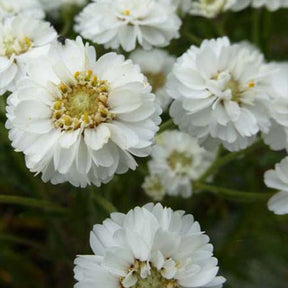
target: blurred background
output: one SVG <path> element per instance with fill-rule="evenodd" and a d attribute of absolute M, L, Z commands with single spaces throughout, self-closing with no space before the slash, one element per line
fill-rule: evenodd
<path fill-rule="evenodd" d="M 68 184 L 55 186 L 43 183 L 39 176 L 32 175 L 26 168 L 22 154 L 13 151 L 4 125 L 6 120 L 5 109 L 7 94 L 0 98 L 0 250 L 0 288 L 25 288 L 72 287 L 74 282 L 73 277 L 73 262 L 76 255 L 93 253 L 89 247 L 89 234 L 94 224 L 100 223 L 114 211 L 126 212 L 137 205 L 142 205 L 150 201 L 141 188 L 145 174 L 147 159 L 138 160 L 139 166 L 137 170 L 115 178 L 110 183 L 99 188 L 78 189 Z M 288 288 L 288 216 L 276 216 L 267 210 L 266 202 L 261 200 L 246 200 L 200 191 L 187 200 L 168 197 L 162 203 L 174 209 L 180 209 L 193 214 L 210 237 L 215 249 L 215 254 L 220 263 L 221 273 L 228 280 L 224 287 L 243 288 Z M 227 35 L 235 42 L 249 40 L 262 50 L 269 61 L 288 61 L 288 10 L 281 10 L 272 13 L 265 10 L 247 9 L 239 13 L 226 13 L 215 19 L 207 19 L 189 16 L 185 17 L 181 32 L 182 37 L 172 42 L 168 49 L 171 54 L 179 56 L 193 44 L 198 46 L 203 39 Z M 263 182 L 263 174 L 283 158 L 285 154 L 271 151 L 263 145 L 254 151 L 222 168 L 216 174 L 214 180 L 217 185 L 233 189 L 263 193 L 268 191 Z M 64 17 L 48 19 L 64 37 L 76 38 L 72 28 L 73 16 L 78 10 L 70 8 L 62 11 Z M 98 56 L 105 52 L 103 47 L 96 46 Z M 169 116 L 163 115 L 164 120 Z"/>

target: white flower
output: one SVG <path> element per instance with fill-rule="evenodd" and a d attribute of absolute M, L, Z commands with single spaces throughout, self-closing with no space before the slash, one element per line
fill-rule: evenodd
<path fill-rule="evenodd" d="M 209 152 L 200 147 L 195 139 L 186 134 L 176 130 L 164 132 L 156 138 L 156 144 L 153 148 L 152 155 L 152 159 L 149 163 L 149 169 L 152 177 L 147 178 L 144 183 L 143 187 L 147 194 L 156 200 L 161 200 L 160 195 L 164 196 L 162 189 L 169 195 L 173 196 L 180 195 L 186 198 L 191 196 L 192 192 L 192 181 L 198 179 L 209 167 L 212 163 L 215 157 L 215 152 Z"/>
<path fill-rule="evenodd" d="M 192 1 L 190 0 L 166 0 L 167 1 L 168 5 L 171 4 L 175 6 L 177 10 L 182 16 L 189 12 L 189 11 L 191 8 Z M 162 0 L 162 1 L 166 1 L 164 0 Z"/>
<path fill-rule="evenodd" d="M 171 71 L 176 59 L 175 57 L 171 56 L 164 50 L 156 49 L 149 51 L 139 49 L 131 53 L 130 57 L 132 61 L 140 66 L 142 72 L 147 78 L 153 89 L 153 91 L 156 95 L 158 101 L 163 109 L 166 110 L 171 101 L 171 97 L 167 93 L 166 88 L 167 76 Z"/>
<path fill-rule="evenodd" d="M 44 12 L 38 0 L 0 0 L 0 20 L 2 20 L 5 18 L 22 14 L 29 18 L 29 19 L 34 18 L 41 19 L 45 17 Z"/>
<path fill-rule="evenodd" d="M 42 179 L 46 182 L 50 180 L 54 184 L 68 181 L 74 185 L 84 187 L 88 184 L 99 185 L 103 182 L 108 182 L 115 173 L 125 173 L 129 168 L 135 169 L 137 165 L 132 155 L 144 157 L 150 153 L 152 141 L 160 123 L 159 115 L 161 111 L 155 100 L 155 95 L 151 94 L 151 86 L 145 82 L 145 77 L 140 72 L 138 66 L 132 64 L 131 60 L 125 61 L 124 57 L 113 53 L 109 53 L 96 60 L 95 49 L 88 45 L 84 46 L 82 40 L 79 36 L 76 41 L 67 40 L 65 45 L 58 43 L 51 47 L 48 57 L 37 60 L 35 64 L 30 63 L 28 71 L 29 76 L 20 83 L 18 89 L 9 99 L 9 105 L 7 110 L 9 134 L 13 147 L 25 154 L 27 167 L 33 172 L 42 173 Z"/>
<path fill-rule="evenodd" d="M 272 89 L 271 89 L 269 105 L 270 114 L 272 118 L 272 124 L 269 131 L 265 134 L 263 136 L 265 143 L 269 145 L 271 149 L 275 150 L 279 150 L 286 149 L 288 152 L 288 63 L 273 63 L 269 65 L 273 73 L 268 77 L 267 81 L 270 81 Z"/>
<path fill-rule="evenodd" d="M 219 269 L 217 265 L 217 259 L 213 257 L 213 247 L 209 242 L 209 237 L 201 231 L 199 223 L 194 221 L 192 214 L 184 215 L 184 211 L 174 211 L 169 208 L 164 208 L 160 205 L 148 204 L 142 208 L 137 207 L 126 214 L 116 213 L 111 214 L 111 218 L 104 221 L 102 225 L 95 225 L 90 235 L 90 245 L 95 255 L 79 256 L 75 261 L 76 266 L 74 270 L 75 278 L 78 282 L 74 287 L 81 288 L 107 287 L 112 288 L 181 288 L 221 287 L 225 279 L 217 275 Z"/>
<path fill-rule="evenodd" d="M 239 2 L 239 0 L 192 0 L 191 2 L 191 6 L 189 12 L 192 15 L 197 15 L 202 16 L 207 18 L 211 18 L 215 17 L 219 14 L 228 10 L 232 7 L 236 1 Z M 242 0 L 240 0 L 241 3 Z"/>
<path fill-rule="evenodd" d="M 131 51 L 135 49 L 137 42 L 145 49 L 150 49 L 154 46 L 159 47 L 167 46 L 173 38 L 179 37 L 179 30 L 181 23 L 180 19 L 176 14 L 174 5 L 167 5 L 166 0 L 94 0 L 94 2 L 86 7 L 76 18 L 76 23 L 75 30 L 84 37 L 98 44 L 103 44 L 107 48 L 117 49 L 121 45 L 125 51 Z"/>
<path fill-rule="evenodd" d="M 18 78 L 24 73 L 23 70 L 26 62 L 33 58 L 45 53 L 48 49 L 51 42 L 56 39 L 57 34 L 48 22 L 36 19 L 30 19 L 25 15 L 17 15 L 19 16 L 7 18 L 0 23 L 0 95 L 4 93 L 8 90 L 11 91 L 15 89 L 15 84 Z"/>
<path fill-rule="evenodd" d="M 271 11 L 275 11 L 281 8 L 283 8 L 288 7 L 288 1 L 286 0 L 241 0 L 239 1 L 240 0 L 236 1 L 231 10 L 238 11 L 243 9 L 249 6 L 250 5 L 254 8 L 259 8 L 264 7 Z"/>
<path fill-rule="evenodd" d="M 263 78 L 267 77 L 269 70 L 264 62 L 263 57 L 258 50 L 254 50 L 246 44 L 231 44 L 225 36 L 216 40 L 205 40 L 200 48 L 193 46 L 182 56 L 178 59 L 168 80 L 168 93 L 176 100 L 171 104 L 170 113 L 176 124 L 180 126 L 180 129 L 198 138 L 205 147 L 213 147 L 220 142 L 230 151 L 234 151 L 244 149 L 253 142 L 259 131 L 267 132 L 270 125 L 270 117 L 267 106 L 269 87 Z"/>
<path fill-rule="evenodd" d="M 276 194 L 269 200 L 268 205 L 269 210 L 274 212 L 275 214 L 280 215 L 288 214 L 288 157 L 285 157 L 280 163 L 275 165 L 275 170 L 270 170 L 265 173 L 265 183 L 268 187 L 276 189 L 282 191 Z"/>
<path fill-rule="evenodd" d="M 79 6 L 80 7 L 85 5 L 86 3 L 87 5 L 88 0 L 39 0 L 43 7 L 45 11 L 55 13 L 57 9 L 58 10 L 60 9 L 64 6 L 73 5 Z"/>

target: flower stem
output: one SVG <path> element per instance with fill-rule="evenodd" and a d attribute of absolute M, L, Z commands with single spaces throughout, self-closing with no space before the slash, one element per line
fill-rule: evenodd
<path fill-rule="evenodd" d="M 251 152 L 255 150 L 260 147 L 263 144 L 261 139 L 252 145 L 245 149 L 240 151 L 230 153 L 227 155 L 222 157 L 216 158 L 215 162 L 210 167 L 202 176 L 199 180 L 199 182 L 204 182 L 209 176 L 214 174 L 223 166 L 224 166 L 235 159 L 239 158 L 241 156 Z M 222 153 L 218 153 L 218 155 L 220 154 Z"/>
<path fill-rule="evenodd" d="M 0 203 L 7 204 L 11 204 L 29 207 L 38 208 L 51 211 L 51 212 L 55 212 L 63 214 L 67 214 L 68 211 L 64 208 L 57 206 L 50 202 L 36 199 L 32 198 L 17 196 L 4 195 L 0 195 Z"/>
<path fill-rule="evenodd" d="M 161 124 L 158 134 L 160 134 L 166 130 L 173 128 L 175 128 L 175 125 L 172 119 L 170 119 L 165 122 Z"/>
<path fill-rule="evenodd" d="M 240 191 L 232 189 L 229 189 L 221 187 L 210 185 L 203 183 L 198 182 L 194 184 L 195 189 L 209 191 L 220 195 L 224 197 L 232 200 L 249 201 L 266 201 L 275 194 L 273 193 L 257 193 Z"/>
<path fill-rule="evenodd" d="M 260 26 L 261 14 L 261 10 L 257 9 L 254 9 L 253 12 L 253 17 L 252 22 L 253 20 L 252 27 L 252 35 L 253 43 L 259 47 L 260 45 Z"/>
<path fill-rule="evenodd" d="M 93 197 L 98 204 L 109 214 L 114 213 L 112 212 L 117 212 L 117 208 L 109 201 L 98 192 L 100 191 L 95 191 L 95 190 L 91 193 L 93 193 Z"/>

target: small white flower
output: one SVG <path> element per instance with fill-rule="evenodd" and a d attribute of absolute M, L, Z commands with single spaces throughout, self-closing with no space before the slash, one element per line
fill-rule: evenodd
<path fill-rule="evenodd" d="M 270 114 L 272 118 L 272 124 L 268 132 L 262 135 L 266 144 L 270 146 L 271 149 L 276 151 L 286 149 L 288 152 L 288 63 L 273 63 L 269 65 L 271 70 L 273 71 L 266 81 L 270 81 L 271 85 L 270 98 L 269 104 Z"/>
<path fill-rule="evenodd" d="M 71 5 L 69 6 L 75 5 L 80 7 L 85 5 L 86 3 L 87 5 L 88 0 L 56 0 L 58 1 L 52 0 L 39 0 L 42 5 L 44 10 L 50 13 L 56 13 L 57 11 L 65 6 Z"/>
<path fill-rule="evenodd" d="M 276 194 L 269 200 L 268 205 L 269 210 L 274 212 L 275 214 L 280 215 L 288 214 L 288 157 L 285 157 L 280 163 L 276 165 L 274 170 L 270 170 L 265 173 L 265 183 L 268 187 L 276 189 L 282 191 Z"/>
<path fill-rule="evenodd" d="M 5 18 L 18 15 L 21 14 L 25 15 L 28 19 L 35 18 L 40 19 L 44 18 L 45 15 L 43 10 L 38 0 L 0 0 L 0 20 L 2 20 Z"/>
<path fill-rule="evenodd" d="M 259 8 L 264 7 L 271 11 L 275 11 L 281 8 L 283 8 L 288 7 L 288 1 L 286 0 L 243 0 L 239 1 L 239 0 L 234 3 L 231 9 L 231 10 L 238 11 L 242 10 L 249 6 L 249 5 L 254 8 Z"/>
<path fill-rule="evenodd" d="M 116 213 L 111 214 L 111 218 L 104 221 L 102 225 L 95 225 L 90 235 L 90 245 L 95 255 L 79 256 L 75 261 L 74 277 L 78 282 L 74 287 L 81 288 L 107 287 L 112 288 L 184 288 L 221 287 L 225 281 L 224 277 L 216 276 L 218 272 L 217 259 L 213 257 L 213 247 L 209 242 L 209 237 L 201 231 L 199 223 L 194 221 L 192 214 L 184 215 L 183 211 L 174 211 L 169 208 L 164 208 L 160 205 L 148 204 L 142 208 L 137 207 L 126 214 Z"/>
<path fill-rule="evenodd" d="M 191 6 L 189 12 L 192 15 L 197 15 L 202 16 L 208 18 L 213 18 L 217 16 L 219 14 L 231 9 L 236 1 L 240 2 L 243 0 L 193 0 L 191 2 Z"/>
<path fill-rule="evenodd" d="M 48 22 L 36 19 L 30 19 L 25 15 L 17 15 L 19 16 L 7 18 L 0 23 L 0 79 L 1 77 L 0 86 L 0 95 L 7 91 L 13 91 L 15 88 L 15 84 L 18 78 L 24 73 L 23 70 L 26 62 L 33 58 L 45 53 L 48 49 L 50 43 L 56 39 L 57 34 Z"/>
<path fill-rule="evenodd" d="M 231 44 L 228 38 L 224 37 L 216 40 L 205 40 L 200 48 L 193 46 L 182 56 L 178 59 L 168 80 L 168 93 L 176 100 L 171 104 L 170 113 L 176 124 L 180 126 L 180 129 L 198 138 L 200 142 L 208 148 L 213 147 L 220 142 L 230 151 L 237 151 L 245 148 L 253 142 L 259 131 L 268 132 L 270 125 L 270 117 L 267 105 L 269 88 L 264 80 L 269 71 L 259 51 L 244 44 Z"/>
<path fill-rule="evenodd" d="M 163 1 L 167 1 L 167 3 L 171 5 L 171 4 L 175 6 L 177 10 L 182 16 L 189 12 L 190 8 L 191 10 L 192 1 L 190 0 L 161 0 Z"/>
<path fill-rule="evenodd" d="M 180 19 L 176 14 L 174 5 L 167 5 L 166 0 L 96 0 L 86 7 L 76 18 L 76 23 L 75 30 L 84 37 L 98 44 L 103 44 L 107 48 L 117 49 L 121 45 L 125 51 L 131 51 L 135 49 L 137 42 L 145 49 L 150 49 L 153 47 L 163 47 L 168 45 L 173 38 L 179 37 L 179 30 L 181 23 Z"/>
<path fill-rule="evenodd" d="M 152 142 L 160 121 L 159 115 L 161 111 L 160 107 L 156 104 L 155 95 L 151 93 L 151 86 L 146 83 L 144 75 L 140 73 L 140 69 L 129 60 L 125 61 L 124 57 L 113 53 L 106 54 L 96 61 L 95 49 L 88 45 L 84 46 L 82 40 L 79 36 L 76 41 L 66 40 L 65 46 L 57 42 L 52 46 L 47 57 L 38 59 L 27 68 L 29 76 L 20 83 L 16 92 L 11 95 L 7 110 L 9 134 L 13 146 L 19 151 L 23 151 L 26 157 L 26 163 L 31 172 L 42 173 L 42 179 L 46 182 L 50 180 L 54 184 L 68 181 L 74 185 L 84 187 L 88 184 L 94 184 L 99 186 L 102 182 L 109 182 L 115 173 L 125 173 L 129 168 L 135 169 L 137 165 L 132 155 L 143 157 L 149 155 Z"/>
<path fill-rule="evenodd" d="M 167 76 L 171 71 L 176 59 L 175 57 L 169 55 L 167 51 L 158 49 L 156 49 L 149 51 L 139 49 L 131 53 L 130 57 L 132 61 L 140 66 L 142 72 L 147 78 L 153 89 L 153 91 L 156 95 L 158 101 L 163 109 L 166 110 L 171 101 L 171 97 L 167 93 L 166 88 Z"/>
<path fill-rule="evenodd" d="M 160 195 L 163 199 L 163 191 L 170 196 L 180 195 L 186 198 L 191 196 L 192 192 L 192 181 L 198 179 L 209 167 L 212 163 L 215 157 L 215 152 L 209 152 L 200 147 L 195 139 L 185 133 L 175 130 L 171 131 L 167 131 L 158 136 L 156 140 L 156 144 L 153 148 L 152 155 L 152 159 L 149 163 L 149 169 L 152 176 L 147 178 L 144 183 L 143 187 L 147 194 L 155 200 L 161 200 Z"/>

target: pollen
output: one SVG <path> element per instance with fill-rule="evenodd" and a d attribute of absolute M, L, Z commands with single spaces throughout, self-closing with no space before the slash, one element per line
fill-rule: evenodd
<path fill-rule="evenodd" d="M 32 42 L 30 38 L 29 37 L 25 37 L 25 39 L 24 39 L 26 43 L 28 46 L 32 46 Z"/>
<path fill-rule="evenodd" d="M 66 92 L 68 88 L 68 86 L 66 84 L 62 83 L 60 87 L 60 88 L 62 92 Z"/>
<path fill-rule="evenodd" d="M 131 13 L 130 10 L 126 10 L 125 13 L 126 16 L 130 16 Z"/>
<path fill-rule="evenodd" d="M 96 74 L 95 76 L 92 70 L 86 71 L 77 71 L 74 75 L 75 81 L 71 84 L 68 85 L 63 82 L 56 86 L 60 90 L 60 94 L 55 95 L 55 101 L 51 107 L 52 111 L 52 118 L 55 128 L 61 129 L 63 131 L 80 129 L 93 128 L 104 122 L 111 122 L 116 116 L 110 112 L 109 101 L 108 101 L 110 85 L 108 81 L 99 79 Z"/>
<path fill-rule="evenodd" d="M 249 84 L 249 88 L 254 88 L 256 85 L 257 84 L 253 81 L 252 80 Z"/>

